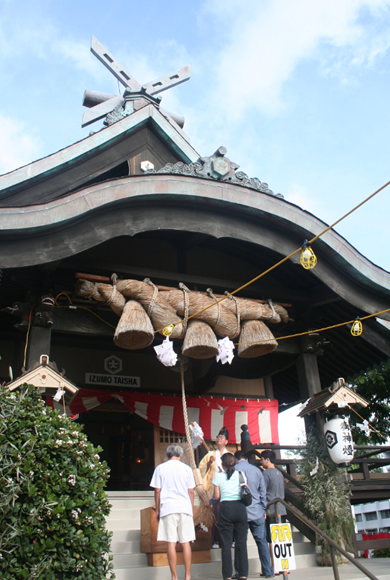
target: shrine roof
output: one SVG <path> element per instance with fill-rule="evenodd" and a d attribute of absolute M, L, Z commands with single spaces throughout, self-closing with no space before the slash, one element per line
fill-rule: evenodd
<path fill-rule="evenodd" d="M 129 158 L 129 152 L 134 145 L 135 135 L 146 127 L 150 129 L 172 154 L 173 160 L 188 163 L 196 161 L 200 156 L 187 140 L 184 132 L 177 127 L 170 117 L 151 104 L 150 104 L 109 126 L 57 152 L 11 172 L 0 176 L 0 207 L 12 207 L 29 206 L 47 202 L 67 195 L 71 192 L 84 187 L 95 178 L 112 169 Z"/>

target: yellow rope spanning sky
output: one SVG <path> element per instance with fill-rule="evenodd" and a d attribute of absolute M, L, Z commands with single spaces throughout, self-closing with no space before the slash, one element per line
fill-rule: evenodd
<path fill-rule="evenodd" d="M 255 282 L 267 274 L 272 271 L 295 255 L 301 251 L 302 251 L 302 246 L 254 278 L 230 293 L 227 294 L 208 306 L 174 324 L 173 323 L 163 328 L 174 327 L 185 322 L 186 322 L 218 304 L 224 300 L 237 293 Z M 309 244 L 313 243 L 338 224 L 371 199 L 390 184 L 390 180 L 378 189 L 332 224 L 324 229 L 324 230 L 310 240 L 309 239 Z M 155 330 L 155 333 L 163 332 L 164 329 Z M 348 323 L 343 323 L 342 325 Z"/>

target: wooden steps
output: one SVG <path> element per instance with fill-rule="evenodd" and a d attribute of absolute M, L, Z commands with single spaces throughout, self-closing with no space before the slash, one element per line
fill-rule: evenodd
<path fill-rule="evenodd" d="M 111 546 L 114 557 L 116 580 L 131 580 L 135 578 L 139 580 L 166 580 L 169 576 L 169 569 L 164 566 L 152 567 L 148 566 L 147 555 L 140 552 L 140 509 L 154 505 L 154 496 L 152 491 L 138 491 L 134 492 L 109 492 L 108 495 L 112 508 L 107 524 L 108 529 L 114 533 Z M 293 536 L 297 565 L 300 569 L 316 566 L 316 559 L 315 548 L 300 532 L 294 531 Z M 202 564 L 192 563 L 192 578 L 221 578 L 221 552 L 218 548 L 211 551 L 211 562 Z M 248 541 L 249 573 L 258 578 L 261 568 L 256 545 L 251 534 L 249 532 Z M 180 575 L 184 576 L 184 566 L 179 566 Z"/>

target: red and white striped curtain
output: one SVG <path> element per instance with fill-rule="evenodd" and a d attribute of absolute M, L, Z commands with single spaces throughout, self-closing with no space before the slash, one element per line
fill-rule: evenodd
<path fill-rule="evenodd" d="M 241 425 L 247 424 L 252 444 L 267 443 L 278 444 L 278 401 L 263 399 L 243 399 L 217 398 L 209 396 L 203 397 L 186 397 L 189 422 L 196 421 L 202 429 L 206 440 L 214 440 L 222 426 L 227 428 L 229 432 L 229 443 L 241 443 Z M 80 389 L 70 405 L 70 411 L 75 414 L 86 412 L 112 398 L 116 398 L 132 411 L 153 424 L 178 433 L 185 433 L 182 401 L 180 396 L 141 393 L 118 391 Z"/>

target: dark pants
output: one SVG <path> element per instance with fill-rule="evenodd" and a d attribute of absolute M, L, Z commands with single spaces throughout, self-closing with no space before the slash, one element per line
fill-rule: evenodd
<path fill-rule="evenodd" d="M 235 549 L 237 569 L 240 578 L 246 578 L 248 574 L 247 537 L 248 522 L 246 509 L 243 503 L 239 500 L 235 501 L 225 501 L 221 502 L 218 524 L 220 537 L 222 564 L 222 574 L 223 578 L 231 578 L 232 574 L 232 558 L 231 551 L 233 540 L 235 540 Z"/>
<path fill-rule="evenodd" d="M 213 520 L 212 529 L 212 544 L 220 544 L 220 537 L 218 527 L 216 523 L 214 522 L 218 522 L 219 518 L 220 505 L 220 501 L 214 500 L 214 502 L 212 506 Z"/>
<path fill-rule="evenodd" d="M 271 560 L 269 548 L 266 537 L 266 525 L 264 517 L 257 520 L 252 520 L 248 522 L 249 528 L 250 529 L 257 546 L 260 560 L 262 568 L 262 572 L 264 576 L 269 577 L 275 573 L 271 564 Z M 238 575 L 237 560 L 235 556 L 235 570 Z"/>

